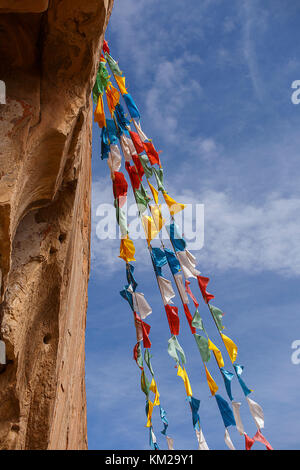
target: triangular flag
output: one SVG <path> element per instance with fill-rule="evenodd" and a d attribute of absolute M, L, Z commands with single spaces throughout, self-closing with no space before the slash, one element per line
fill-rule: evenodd
<path fill-rule="evenodd" d="M 215 395 L 218 389 L 218 387 L 214 380 L 210 374 L 206 366 L 207 365 L 204 365 L 205 367 L 207 382 L 209 386 L 211 392 L 213 396 Z"/>
<path fill-rule="evenodd" d="M 94 122 L 97 122 L 100 128 L 102 128 L 106 126 L 106 119 L 104 110 L 103 99 L 102 95 L 99 95 L 97 106 L 95 110 L 94 117 Z"/>
<path fill-rule="evenodd" d="M 122 95 L 128 93 L 125 86 L 125 77 L 123 76 L 117 76 L 116 74 L 115 79 L 118 85 Z"/>
<path fill-rule="evenodd" d="M 224 361 L 220 350 L 208 339 L 208 343 L 209 349 L 213 351 L 214 354 L 218 364 L 220 368 L 224 367 Z"/>
<path fill-rule="evenodd" d="M 133 242 L 128 238 L 124 238 L 126 239 L 121 239 L 120 248 L 120 253 L 119 257 L 123 259 L 126 263 L 133 261 L 135 261 L 134 255 L 135 253 L 135 248 Z"/>
<path fill-rule="evenodd" d="M 177 213 L 183 210 L 186 206 L 185 204 L 179 203 L 178 203 L 165 192 L 163 194 L 165 201 L 169 208 L 170 214 L 174 216 Z"/>
<path fill-rule="evenodd" d="M 237 357 L 237 354 L 238 350 L 237 346 L 230 338 L 225 335 L 221 333 L 221 337 L 223 338 L 224 343 L 227 350 L 232 363 L 234 363 Z"/>
<path fill-rule="evenodd" d="M 192 396 L 192 391 L 189 379 L 186 371 L 184 367 L 182 369 L 180 365 L 178 367 L 177 375 L 181 377 L 184 382 L 185 387 L 187 396 Z"/>

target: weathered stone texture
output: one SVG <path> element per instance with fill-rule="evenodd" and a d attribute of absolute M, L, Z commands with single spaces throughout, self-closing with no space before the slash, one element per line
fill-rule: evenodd
<path fill-rule="evenodd" d="M 6 344 L 8 364 L 0 372 L 0 449 L 87 449 L 85 382 L 84 377 L 85 323 L 90 252 L 91 127 L 92 121 L 91 91 L 95 77 L 104 32 L 112 9 L 112 0 L 22 0 L 0 0 L 0 79 L 6 81 L 7 103 L 0 106 L 0 240 L 1 302 L 0 306 L 1 338 Z"/>

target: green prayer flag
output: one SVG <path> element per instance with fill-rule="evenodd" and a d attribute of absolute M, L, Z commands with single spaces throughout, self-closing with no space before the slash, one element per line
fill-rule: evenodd
<path fill-rule="evenodd" d="M 199 313 L 198 308 L 197 308 L 193 317 L 192 321 L 192 325 L 193 327 L 201 330 L 204 331 L 204 327 L 202 319 Z"/>
<path fill-rule="evenodd" d="M 147 397 L 149 396 L 150 386 L 150 384 L 144 371 L 145 370 L 142 370 L 141 377 L 141 388 L 143 392 L 144 392 Z"/>
<path fill-rule="evenodd" d="M 186 363 L 186 359 L 185 354 L 176 337 L 174 336 L 172 336 L 168 341 L 168 353 L 176 362 L 178 365 L 180 362 L 177 353 L 178 350 L 178 352 L 183 365 L 184 364 Z"/>
<path fill-rule="evenodd" d="M 222 323 L 223 313 L 220 309 L 209 304 L 209 307 L 212 314 L 215 320 L 219 331 L 221 332 L 224 328 L 223 324 Z"/>
<path fill-rule="evenodd" d="M 137 202 L 138 208 L 140 213 L 144 213 L 147 208 L 149 200 L 150 200 L 149 198 L 147 199 L 143 193 L 142 188 L 140 189 L 136 189 L 135 192 L 136 204 Z"/>
<path fill-rule="evenodd" d="M 163 183 L 163 170 L 162 168 L 156 169 L 158 168 L 153 167 L 153 169 L 157 184 L 157 189 L 163 192 L 166 192 Z"/>
<path fill-rule="evenodd" d="M 100 62 L 96 77 L 95 85 L 94 86 L 92 96 L 93 94 L 93 100 L 96 105 L 98 101 L 98 99 L 100 94 L 102 95 L 104 91 L 105 91 L 110 80 L 110 77 L 106 68 L 105 64 L 102 62 Z"/>
<path fill-rule="evenodd" d="M 154 376 L 154 372 L 152 367 L 151 360 L 152 355 L 150 353 L 149 349 L 145 349 L 144 356 L 145 361 L 152 375 L 153 376 Z"/>
<path fill-rule="evenodd" d="M 194 339 L 195 337 L 196 342 L 202 358 L 203 362 L 208 362 L 210 359 L 211 354 L 208 346 L 208 342 L 207 338 L 204 337 L 196 334 L 194 334 Z"/>
<path fill-rule="evenodd" d="M 142 165 L 147 179 L 149 179 L 153 174 L 153 169 L 149 166 L 150 164 L 148 156 L 145 154 L 141 154 L 143 155 L 139 155 L 139 158 Z"/>
<path fill-rule="evenodd" d="M 119 68 L 118 64 L 106 51 L 105 56 L 105 57 L 113 74 L 118 76 L 122 76 L 123 74 L 123 73 Z"/>
<path fill-rule="evenodd" d="M 140 343 L 138 343 L 137 352 L 137 363 L 141 369 L 142 367 L 143 369 L 143 360 L 141 351 L 141 347 Z"/>
<path fill-rule="evenodd" d="M 128 232 L 127 219 L 126 213 L 119 207 L 118 202 L 117 204 L 115 200 L 116 214 L 116 218 L 119 225 L 122 238 L 124 238 Z"/>

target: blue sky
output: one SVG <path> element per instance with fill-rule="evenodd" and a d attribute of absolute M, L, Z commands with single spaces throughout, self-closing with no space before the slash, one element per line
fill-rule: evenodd
<path fill-rule="evenodd" d="M 224 311 L 225 332 L 239 345 L 238 362 L 245 365 L 244 380 L 254 391 L 252 398 L 263 406 L 265 417 L 265 435 L 275 449 L 300 449 L 299 366 L 291 362 L 292 342 L 300 338 L 299 299 L 300 253 L 299 117 L 300 107 L 291 103 L 291 83 L 299 78 L 299 30 L 300 6 L 296 2 L 244 0 L 165 1 L 153 0 L 116 0 L 106 35 L 113 55 L 126 75 L 126 83 L 140 110 L 143 130 L 163 152 L 161 156 L 167 191 L 181 202 L 205 204 L 204 248 L 192 253 L 197 257 L 199 270 L 211 279 L 208 291 L 215 294 L 215 304 Z M 96 235 L 96 226 L 100 219 L 95 213 L 99 204 L 113 202 L 108 165 L 100 157 L 100 130 L 94 125 L 93 142 L 92 267 L 90 280 L 86 340 L 86 375 L 88 410 L 88 440 L 90 449 L 148 449 L 144 395 L 140 389 L 140 373 L 131 355 L 136 340 L 131 311 L 119 294 L 125 283 L 125 264 L 118 258 L 119 241 L 99 240 Z M 182 382 L 176 375 L 174 363 L 167 353 L 167 343 L 170 333 L 145 244 L 138 241 L 135 266 L 138 290 L 144 293 L 154 311 L 147 321 L 151 324 L 152 361 L 163 406 L 167 412 L 169 423 L 168 434 L 174 438 L 175 449 L 196 449 L 197 445 Z M 201 399 L 200 416 L 203 431 L 210 449 L 225 449 L 223 425 L 214 399 L 210 398 L 199 354 L 186 325 L 179 299 L 175 297 L 181 319 L 180 342 L 187 356 L 187 368 L 195 398 Z M 256 430 L 238 385 L 233 383 L 234 398 L 242 401 L 242 417 L 248 435 L 253 436 Z M 211 338 L 227 357 L 208 316 L 205 304 L 200 302 L 200 311 Z M 154 411 L 154 428 L 160 447 L 166 448 L 157 411 Z M 209 368 L 217 383 L 222 396 L 227 398 L 222 380 L 211 359 Z M 235 429 L 229 430 L 236 449 L 244 448 L 244 442 Z M 197 287 L 194 283 L 191 288 L 200 300 Z M 255 449 L 264 449 L 259 443 Z"/>

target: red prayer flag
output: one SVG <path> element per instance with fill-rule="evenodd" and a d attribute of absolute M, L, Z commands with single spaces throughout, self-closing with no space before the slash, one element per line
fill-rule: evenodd
<path fill-rule="evenodd" d="M 190 281 L 186 280 L 185 283 L 185 289 L 186 291 L 192 299 L 196 308 L 198 308 L 199 304 L 193 294 L 189 286 L 190 285 Z"/>
<path fill-rule="evenodd" d="M 122 206 L 126 200 L 127 192 L 128 188 L 128 184 L 123 173 L 121 172 L 116 172 L 115 170 L 114 175 L 113 186 L 113 190 L 114 198 L 119 200 L 119 204 L 121 208 Z"/>
<path fill-rule="evenodd" d="M 141 322 L 143 333 L 143 342 L 144 348 L 151 348 L 151 342 L 149 338 L 149 335 L 151 327 L 146 323 L 142 321 Z"/>
<path fill-rule="evenodd" d="M 140 178 L 135 167 L 130 165 L 130 162 L 125 162 L 125 167 L 129 175 L 133 189 L 139 189 L 140 185 Z"/>
<path fill-rule="evenodd" d="M 103 43 L 103 48 L 102 46 L 103 51 L 108 53 L 109 55 L 110 53 L 110 49 L 106 40 L 104 40 Z"/>
<path fill-rule="evenodd" d="M 205 291 L 210 280 L 209 278 L 198 275 L 197 278 L 198 282 L 203 298 L 207 304 L 211 299 L 215 298 L 213 297 L 215 296 Z"/>
<path fill-rule="evenodd" d="M 260 442 L 266 446 L 267 450 L 273 450 L 273 449 L 270 444 L 262 434 L 260 431 L 259 429 L 253 438 L 253 443 L 254 441 L 258 441 Z"/>
<path fill-rule="evenodd" d="M 152 143 L 153 142 L 143 142 L 144 149 L 146 152 L 148 157 L 151 164 L 151 165 L 158 164 L 160 167 L 161 165 L 159 155 L 157 151 L 155 149 Z"/>
<path fill-rule="evenodd" d="M 251 439 L 246 433 L 244 434 L 245 438 L 245 449 L 247 450 L 251 450 L 252 447 L 255 441 L 253 440 L 255 439 Z"/>
<path fill-rule="evenodd" d="M 139 342 L 137 343 L 136 344 L 133 351 L 133 357 L 137 364 L 140 369 L 143 370 L 143 367 L 138 364 L 138 348 L 140 343 Z"/>
<path fill-rule="evenodd" d="M 144 150 L 143 142 L 141 140 L 137 132 L 129 131 L 132 141 L 136 150 L 138 154 L 141 154 Z"/>
<path fill-rule="evenodd" d="M 132 155 L 132 158 L 136 167 L 138 173 L 140 177 L 140 179 L 142 179 L 144 175 L 144 170 L 139 158 L 138 155 Z"/>
<path fill-rule="evenodd" d="M 192 334 L 194 334 L 196 333 L 196 329 L 192 326 L 192 320 L 193 318 L 190 312 L 187 304 L 183 304 L 186 317 L 188 321 Z"/>
<path fill-rule="evenodd" d="M 178 308 L 174 306 L 169 305 L 165 305 L 165 308 L 171 333 L 171 334 L 175 336 L 179 334 L 180 324 L 178 313 Z"/>

